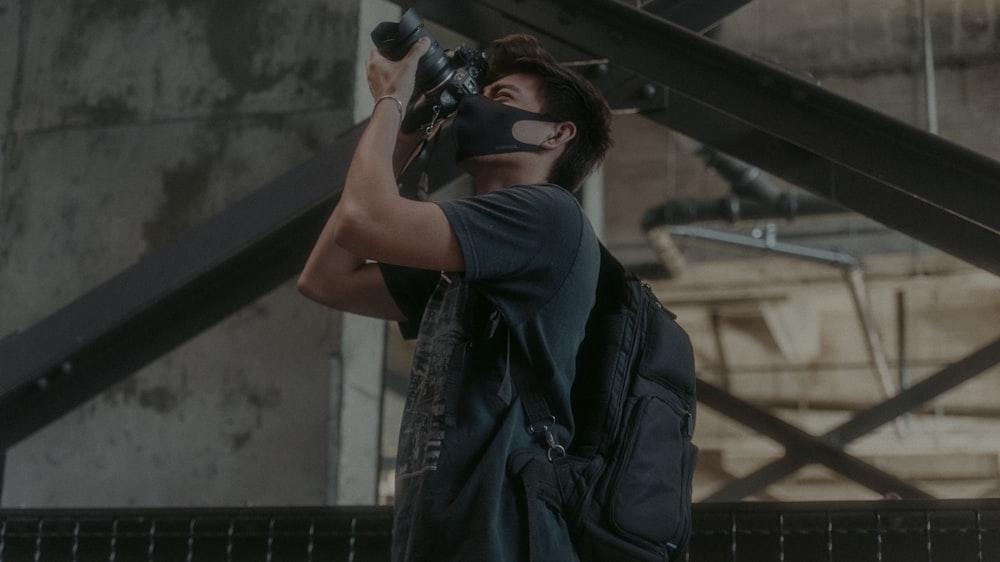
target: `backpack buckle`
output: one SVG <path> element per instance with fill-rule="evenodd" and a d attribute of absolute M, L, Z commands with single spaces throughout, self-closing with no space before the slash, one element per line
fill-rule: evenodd
<path fill-rule="evenodd" d="M 542 435 L 548 447 L 546 456 L 551 463 L 556 459 L 565 457 L 567 453 L 564 447 L 560 445 L 551 431 L 548 425 L 541 425 L 537 427 L 535 424 L 529 424 L 528 429 L 529 434 L 534 435 Z M 548 420 L 551 423 L 555 423 L 555 418 L 551 415 Z"/>

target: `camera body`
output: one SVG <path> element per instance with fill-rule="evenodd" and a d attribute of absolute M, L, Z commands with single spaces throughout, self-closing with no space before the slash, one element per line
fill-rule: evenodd
<path fill-rule="evenodd" d="M 420 97 L 414 107 L 408 111 L 401 128 L 405 132 L 411 132 L 437 118 L 445 118 L 455 111 L 463 96 L 481 93 L 488 67 L 484 52 L 463 45 L 448 54 L 425 27 L 422 19 L 414 9 L 408 9 L 397 22 L 382 22 L 372 30 L 371 37 L 380 53 L 388 59 L 397 61 L 403 58 L 420 37 L 429 37 L 431 45 L 419 61 L 415 81 L 415 91 Z"/>

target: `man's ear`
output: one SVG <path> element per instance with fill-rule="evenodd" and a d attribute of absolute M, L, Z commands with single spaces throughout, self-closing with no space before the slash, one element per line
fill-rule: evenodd
<path fill-rule="evenodd" d="M 576 125 L 570 121 L 556 123 L 549 137 L 543 141 L 541 145 L 543 148 L 550 149 L 564 145 L 576 137 L 577 130 Z"/>

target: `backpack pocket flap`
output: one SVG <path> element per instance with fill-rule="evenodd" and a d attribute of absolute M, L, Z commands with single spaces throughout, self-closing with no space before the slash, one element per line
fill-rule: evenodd
<path fill-rule="evenodd" d="M 686 483 L 690 470 L 688 464 L 693 462 L 687 444 L 684 412 L 660 397 L 651 396 L 637 403 L 630 420 L 629 433 L 625 446 L 618 458 L 619 462 L 610 498 L 609 515 L 614 525 L 622 532 L 662 546 L 675 547 L 683 540 L 689 524 L 690 490 Z"/>

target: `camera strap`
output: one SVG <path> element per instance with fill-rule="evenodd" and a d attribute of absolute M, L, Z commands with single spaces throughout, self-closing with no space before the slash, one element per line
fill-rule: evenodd
<path fill-rule="evenodd" d="M 432 154 L 437 142 L 437 135 L 422 139 L 412 151 L 402 169 L 397 176 L 397 181 L 401 194 L 405 197 L 422 201 L 428 201 L 430 192 L 428 171 Z M 416 176 L 415 186 L 414 190 L 414 176 Z M 413 165 L 418 164 L 419 168 Z"/>
<path fill-rule="evenodd" d="M 439 121 L 442 109 L 439 104 L 434 104 L 432 109 L 433 113 L 430 121 L 425 128 L 425 133 L 424 140 L 429 141 L 435 136 L 436 130 L 440 125 L 442 121 Z"/>
<path fill-rule="evenodd" d="M 423 168 L 420 172 L 417 189 L 417 199 L 421 201 L 428 201 L 430 198 L 430 186 L 428 170 L 430 163 L 433 151 L 437 144 L 438 140 L 438 135 L 428 136 L 423 142 L 423 146 L 421 152 L 425 153 L 423 156 Z"/>

